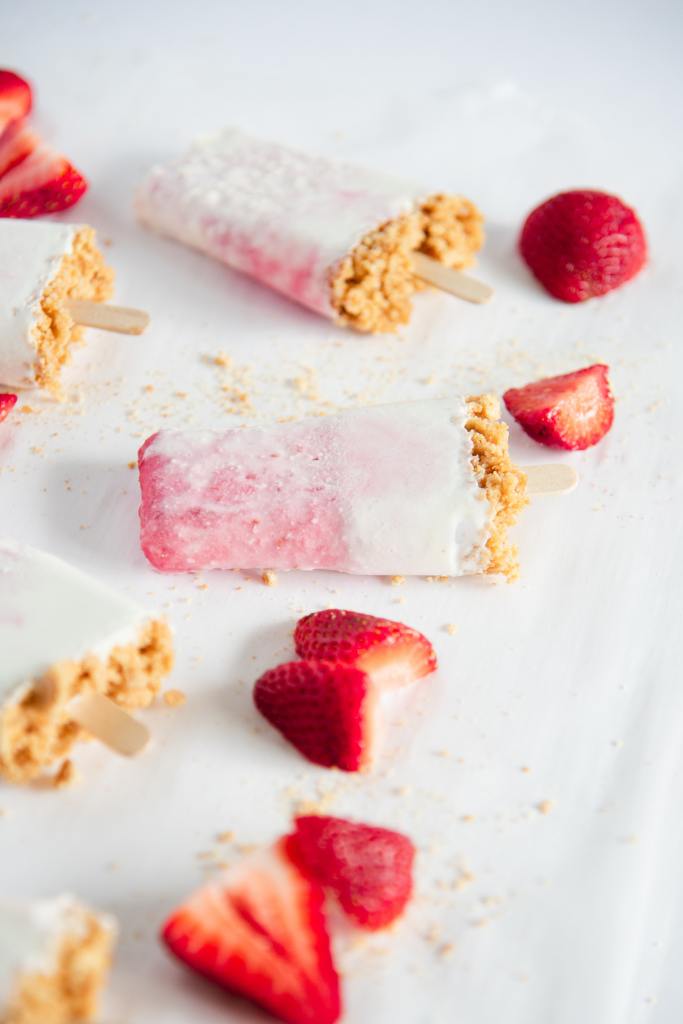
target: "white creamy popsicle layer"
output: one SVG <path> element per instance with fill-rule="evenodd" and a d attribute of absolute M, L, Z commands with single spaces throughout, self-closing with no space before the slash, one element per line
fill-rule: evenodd
<path fill-rule="evenodd" d="M 469 265 L 483 242 L 482 217 L 470 201 L 460 196 L 437 194 L 382 174 L 254 138 L 236 129 L 227 129 L 216 135 L 198 140 L 182 158 L 154 168 L 137 193 L 136 208 L 140 221 L 158 231 L 196 248 L 267 285 L 324 316 L 367 332 L 393 331 L 411 315 L 411 296 L 418 286 L 410 256 L 417 249 L 457 270 Z"/>
<path fill-rule="evenodd" d="M 152 701 L 172 663 L 171 639 L 167 625 L 124 597 L 53 556 L 16 542 L 0 540 L 0 763 L 0 775 L 21 783 L 35 777 L 47 766 L 65 757 L 81 731 L 69 715 L 69 704 L 77 695 L 100 692 L 126 708 L 145 707 Z"/>
<path fill-rule="evenodd" d="M 75 324 L 66 307 L 67 299 L 103 301 L 111 296 L 113 276 L 95 245 L 94 230 L 88 226 L 9 218 L 0 220 L 0 385 L 22 388 L 38 386 L 58 391 L 60 368 L 69 359 L 71 345 L 81 339 L 82 329 Z"/>
<path fill-rule="evenodd" d="M 142 501 L 140 511 L 142 549 L 152 564 L 161 571 L 193 571 L 210 568 L 330 569 L 351 573 L 398 575 L 458 575 L 481 572 L 516 574 L 516 553 L 507 540 L 507 529 L 525 503 L 525 475 L 509 461 L 506 426 L 500 422 L 498 401 L 490 395 L 471 399 L 450 398 L 348 410 L 338 415 L 270 426 L 221 431 L 162 431 L 147 440 L 139 454 Z"/>
<path fill-rule="evenodd" d="M 63 895 L 53 899 L 28 903 L 0 900 L 0 1021 L 16 1024 L 76 1024 L 93 1020 L 96 1015 L 101 990 L 107 980 L 117 929 L 113 917 L 94 912 L 72 897 Z"/>

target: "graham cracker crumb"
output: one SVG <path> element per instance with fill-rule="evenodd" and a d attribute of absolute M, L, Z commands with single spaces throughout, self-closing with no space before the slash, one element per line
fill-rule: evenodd
<path fill-rule="evenodd" d="M 537 810 L 543 815 L 547 815 L 553 810 L 554 806 L 554 801 L 548 799 L 544 799 L 537 804 Z"/>
<path fill-rule="evenodd" d="M 227 368 L 231 366 L 232 362 L 232 358 L 224 352 L 220 351 L 213 359 L 214 364 L 220 367 Z"/>
<path fill-rule="evenodd" d="M 451 636 L 455 635 L 458 631 L 459 627 L 455 623 L 450 623 L 445 626 L 446 632 Z"/>
<path fill-rule="evenodd" d="M 406 577 L 402 575 L 394 575 L 390 577 L 390 582 L 392 586 L 398 586 L 403 585 L 406 581 Z"/>
<path fill-rule="evenodd" d="M 465 814 L 467 815 L 462 815 L 460 820 L 464 823 L 472 823 L 476 820 L 475 816 L 470 814 Z"/>
<path fill-rule="evenodd" d="M 278 578 L 276 573 L 272 570 L 264 570 L 261 575 L 262 582 L 268 587 L 272 587 L 277 586 L 278 582 Z"/>
<path fill-rule="evenodd" d="M 175 708 L 183 706 L 187 701 L 187 696 L 181 689 L 169 689 L 163 693 L 163 700 L 168 707 Z"/>
<path fill-rule="evenodd" d="M 136 469 L 138 464 L 136 460 L 132 460 L 127 463 L 127 468 L 131 469 L 132 470 Z"/>
<path fill-rule="evenodd" d="M 55 276 L 44 289 L 40 301 L 40 311 L 36 319 L 33 329 L 37 352 L 35 371 L 37 385 L 60 396 L 59 376 L 62 366 L 70 360 L 71 347 L 82 340 L 84 329 L 75 324 L 67 309 L 66 300 L 75 299 L 102 302 L 110 298 L 113 292 L 113 271 L 105 265 L 103 258 L 95 244 L 95 231 L 89 227 L 82 227 L 75 233 L 71 252 L 64 255 Z"/>
<path fill-rule="evenodd" d="M 412 310 L 411 296 L 423 286 L 413 271 L 412 252 L 420 251 L 452 268 L 461 269 L 472 263 L 474 254 L 483 244 L 482 217 L 476 207 L 464 197 L 436 193 L 427 199 L 418 210 L 387 222 L 365 236 L 334 270 L 331 279 L 331 301 L 340 321 L 362 332 L 371 333 L 394 332 L 398 325 L 408 323 Z"/>
<path fill-rule="evenodd" d="M 69 758 L 63 762 L 52 781 L 52 788 L 59 789 L 65 788 L 73 784 L 77 778 L 77 773 L 73 763 Z"/>
<path fill-rule="evenodd" d="M 222 843 L 231 843 L 234 839 L 234 833 L 231 829 L 217 834 L 216 838 L 217 842 Z"/>
<path fill-rule="evenodd" d="M 466 426 L 472 440 L 472 465 L 480 486 L 485 490 L 491 512 L 489 537 L 486 544 L 489 558 L 484 570 L 487 574 L 503 574 L 511 581 L 519 575 L 518 553 L 516 547 L 510 543 L 506 532 L 515 522 L 519 513 L 528 503 L 526 492 L 526 476 L 511 461 L 508 448 L 508 427 L 500 419 L 500 406 L 497 398 L 490 394 L 468 397 L 467 402 L 469 415 Z"/>

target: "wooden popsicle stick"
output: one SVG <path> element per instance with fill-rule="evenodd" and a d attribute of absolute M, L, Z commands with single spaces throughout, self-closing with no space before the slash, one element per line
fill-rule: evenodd
<path fill-rule="evenodd" d="M 150 317 L 145 311 L 102 303 L 80 300 L 67 300 L 66 308 L 75 323 L 84 326 L 98 328 L 102 330 L 131 335 L 138 335 L 144 332 L 149 323 Z"/>
<path fill-rule="evenodd" d="M 134 757 L 144 749 L 150 738 L 149 730 L 121 707 L 101 694 L 93 693 L 80 698 L 69 707 L 69 715 L 88 732 L 116 753 L 128 757 Z"/>
<path fill-rule="evenodd" d="M 564 494 L 571 492 L 576 486 L 578 482 L 578 475 L 575 469 L 567 464 L 547 464 L 525 467 L 521 467 L 527 478 L 527 491 L 529 495 Z"/>
<path fill-rule="evenodd" d="M 450 293 L 469 302 L 481 304 L 487 302 L 493 294 L 493 289 L 486 284 L 461 272 L 448 267 L 420 252 L 414 252 L 412 256 L 415 273 L 424 281 L 437 288 Z"/>

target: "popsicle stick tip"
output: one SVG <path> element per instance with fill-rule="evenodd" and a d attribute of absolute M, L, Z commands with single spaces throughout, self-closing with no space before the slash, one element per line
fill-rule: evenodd
<path fill-rule="evenodd" d="M 134 757 L 141 753 L 148 744 L 150 737 L 149 730 L 125 710 L 101 694 L 93 693 L 80 698 L 70 706 L 69 711 L 72 718 L 85 730 L 117 754 L 127 757 Z"/>
<path fill-rule="evenodd" d="M 471 303 L 481 304 L 489 301 L 493 294 L 493 289 L 488 285 L 460 271 L 452 269 L 424 254 L 416 251 L 412 256 L 415 273 L 422 280 L 439 289 Z"/>
<path fill-rule="evenodd" d="M 548 494 L 565 494 L 570 492 L 578 485 L 578 474 L 572 465 L 561 463 L 521 467 L 527 478 L 527 493 L 533 497 Z"/>
<path fill-rule="evenodd" d="M 91 327 L 111 332 L 132 335 L 141 335 L 149 324 L 150 318 L 148 313 L 142 310 L 82 300 L 69 300 L 66 304 L 69 314 L 76 323 L 81 326 Z"/>

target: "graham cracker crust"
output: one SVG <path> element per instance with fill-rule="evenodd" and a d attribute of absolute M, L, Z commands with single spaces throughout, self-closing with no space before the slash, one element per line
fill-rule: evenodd
<path fill-rule="evenodd" d="M 470 265 L 484 241 L 482 214 L 470 201 L 460 196 L 437 194 L 428 198 L 417 211 L 388 222 L 364 237 L 335 269 L 331 282 L 332 303 L 340 322 L 364 333 L 390 333 L 409 320 L 412 309 L 412 295 L 423 286 L 413 273 L 411 252 L 420 251 L 454 269 L 462 269 Z"/>
<path fill-rule="evenodd" d="M 72 345 L 82 341 L 83 329 L 74 323 L 65 306 L 66 299 L 74 299 L 103 302 L 113 295 L 113 270 L 106 266 L 102 255 L 95 245 L 95 231 L 87 226 L 80 229 L 74 237 L 72 252 L 63 256 L 57 273 L 44 289 L 40 303 L 41 309 L 33 328 L 37 351 L 35 371 L 37 384 L 57 395 L 60 391 L 59 375 L 62 367 L 70 358 Z"/>
<path fill-rule="evenodd" d="M 486 546 L 489 558 L 484 570 L 487 574 L 503 574 L 511 581 L 519 576 L 518 550 L 509 540 L 507 531 L 516 521 L 518 514 L 528 503 L 526 492 L 526 475 L 511 462 L 508 446 L 508 426 L 500 420 L 500 404 L 496 396 L 489 394 L 468 397 L 467 404 L 469 414 L 465 425 L 472 439 L 472 465 L 480 487 L 484 488 L 491 510 L 490 533 Z"/>
<path fill-rule="evenodd" d="M 37 973 L 24 975 L 19 979 L 17 991 L 10 1003 L 6 1015 L 1 1017 L 2 1024 L 76 1024 L 93 1021 L 97 1015 L 100 993 L 105 984 L 111 963 L 114 940 L 113 931 L 104 927 L 95 915 L 84 912 L 84 935 L 66 935 L 59 952 L 54 972 L 50 974 Z"/>
<path fill-rule="evenodd" d="M 6 708 L 0 716 L 0 776 L 17 783 L 26 783 L 40 775 L 45 768 L 64 758 L 77 741 L 87 738 L 85 731 L 69 716 L 68 703 L 76 697 L 91 692 L 101 693 L 125 708 L 132 709 L 150 706 L 159 690 L 163 677 L 169 673 L 173 664 L 172 640 L 168 626 L 160 620 L 153 620 L 143 626 L 137 643 L 114 648 L 105 662 L 94 655 L 79 661 L 65 661 L 54 665 L 39 679 L 34 681 L 28 693 L 22 699 Z M 60 777 L 61 768 L 57 767 L 56 779 Z"/>

